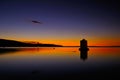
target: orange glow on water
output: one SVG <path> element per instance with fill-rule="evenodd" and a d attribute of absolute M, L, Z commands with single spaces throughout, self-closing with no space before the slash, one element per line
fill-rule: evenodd
<path fill-rule="evenodd" d="M 114 53 L 115 54 L 120 53 L 120 48 L 118 47 L 119 48 L 115 47 L 99 47 L 97 48 L 93 47 L 89 49 L 91 50 L 90 51 L 93 53 L 98 53 L 99 52 L 101 54 L 109 54 Z"/>
<path fill-rule="evenodd" d="M 100 47 L 102 48 L 98 47 L 96 48 L 94 47 L 92 48 L 90 48 L 89 52 L 90 54 L 89 55 L 90 57 L 103 58 L 113 58 L 113 57 L 117 59 L 118 58 L 120 58 L 120 48 L 118 47 Z"/>
<path fill-rule="evenodd" d="M 79 54 L 80 56 L 78 48 L 71 48 L 63 47 L 65 48 L 60 47 L 54 48 L 55 47 L 51 48 L 47 47 L 43 48 L 45 47 L 39 47 L 41 48 L 37 47 L 39 48 L 35 47 L 32 48 L 18 48 L 18 51 L 11 52 L 7 52 L 10 54 L 5 54 L 0 56 L 1 58 L 5 58 L 13 60 L 20 59 L 20 58 L 27 59 L 31 59 L 32 61 L 33 58 L 42 59 L 46 59 L 44 60 L 51 59 L 68 59 L 68 58 L 72 60 L 73 58 L 76 59 L 76 56 L 78 60 L 79 58 Z"/>
<path fill-rule="evenodd" d="M 73 59 L 77 60 L 80 59 L 81 53 L 79 50 L 79 47 L 36 47 L 30 48 L 31 47 L 27 48 L 14 48 L 19 50 L 11 52 L 6 52 L 10 54 L 5 54 L 0 56 L 1 60 L 3 58 L 8 59 L 10 59 L 14 60 L 23 58 L 26 59 L 30 59 L 32 60 L 33 58 L 37 59 L 35 58 L 40 59 L 58 59 L 62 60 L 63 59 L 68 59 L 68 57 L 71 61 Z M 105 60 L 107 59 L 110 58 L 112 59 L 113 58 L 117 59 L 120 58 L 120 48 L 118 47 L 113 48 L 115 47 L 89 47 L 89 50 L 87 56 L 88 54 L 88 59 L 91 60 L 103 58 L 101 59 Z"/>

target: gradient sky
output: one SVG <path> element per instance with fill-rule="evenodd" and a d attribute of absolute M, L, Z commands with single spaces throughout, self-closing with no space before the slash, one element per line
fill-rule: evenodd
<path fill-rule="evenodd" d="M 103 0 L 0 0 L 0 38 L 7 39 L 17 40 L 22 41 L 38 41 L 42 43 L 49 43 L 65 45 L 69 45 L 78 46 L 79 44 L 79 40 L 83 39 L 84 38 L 88 40 L 90 46 L 91 45 L 102 45 L 100 46 L 109 45 L 120 45 L 120 15 L 119 4 L 117 0 L 107 0 L 109 1 Z M 32 20 L 36 20 L 42 22 L 43 24 L 32 23 L 31 19 Z"/>

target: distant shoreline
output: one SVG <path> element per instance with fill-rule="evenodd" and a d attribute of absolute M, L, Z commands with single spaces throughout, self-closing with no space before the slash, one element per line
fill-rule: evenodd
<path fill-rule="evenodd" d="M 35 43 L 36 44 L 22 42 L 13 40 L 1 39 L 0 40 L 0 47 L 61 47 L 62 45 L 53 44 L 49 44 Z"/>

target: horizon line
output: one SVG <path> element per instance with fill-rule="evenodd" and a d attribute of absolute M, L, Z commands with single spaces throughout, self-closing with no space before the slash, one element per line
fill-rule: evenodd
<path fill-rule="evenodd" d="M 120 47 L 120 45 L 104 45 L 106 46 L 98 45 L 92 45 L 87 47 Z M 67 45 L 69 46 L 61 44 L 51 43 L 52 44 L 57 45 L 61 45 L 63 47 L 79 47 L 81 46 L 77 46 L 73 45 L 74 46 L 70 45 L 71 46 Z M 25 41 L 21 41 L 13 39 L 8 39 L 0 38 L 1 39 L 5 40 L 9 40 L 21 42 L 23 42 Z M 51 44 L 49 43 L 43 43 L 46 44 Z M 37 42 L 38 41 L 33 41 L 33 42 Z M 43 44 L 42 42 L 41 44 Z M 29 42 L 29 41 L 28 40 L 28 42 Z M 25 42 L 25 43 L 26 43 L 27 42 Z M 39 43 L 40 42 L 38 42 L 38 43 Z"/>

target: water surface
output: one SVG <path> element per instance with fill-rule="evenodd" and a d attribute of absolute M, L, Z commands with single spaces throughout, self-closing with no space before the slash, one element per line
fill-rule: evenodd
<path fill-rule="evenodd" d="M 116 73 L 120 71 L 119 66 L 120 68 L 120 47 L 91 47 L 90 46 L 89 51 L 79 51 L 79 47 L 51 47 L 33 48 L 35 47 L 31 48 L 27 47 L 29 48 L 0 48 L 0 72 L 1 76 L 26 76 L 31 77 L 35 76 L 40 77 L 46 76 L 47 77 L 56 77 L 54 76 L 60 77 L 62 76 L 73 77 L 71 76 L 75 77 L 80 78 L 82 74 L 83 76 L 90 75 L 104 75 L 108 74 L 109 76 L 112 75 L 118 75 L 118 76 L 120 75 Z"/>

